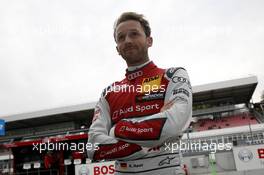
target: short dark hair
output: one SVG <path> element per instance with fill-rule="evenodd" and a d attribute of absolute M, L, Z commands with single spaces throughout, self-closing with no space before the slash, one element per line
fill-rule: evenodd
<path fill-rule="evenodd" d="M 121 14 L 119 18 L 115 21 L 114 28 L 114 38 L 116 41 L 115 35 L 117 26 L 121 23 L 128 20 L 134 20 L 139 22 L 144 30 L 145 33 L 148 38 L 151 34 L 151 29 L 149 25 L 149 22 L 145 19 L 144 15 L 133 12 L 125 12 Z"/>

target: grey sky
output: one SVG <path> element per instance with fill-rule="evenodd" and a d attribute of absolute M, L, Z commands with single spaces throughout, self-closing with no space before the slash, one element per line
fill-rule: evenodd
<path fill-rule="evenodd" d="M 146 0 L 136 1 L 96 0 L 98 1 L 78 0 L 2 0 L 0 6 L 0 116 L 46 109 L 95 101 L 99 98 L 102 89 L 114 81 L 122 79 L 125 72 L 126 64 L 116 52 L 113 37 L 113 24 L 116 18 L 124 11 L 134 11 L 145 14 L 151 25 L 154 44 L 149 52 L 152 60 L 161 67 L 183 66 L 187 69 L 193 85 L 197 85 L 253 75 L 258 76 L 259 83 L 253 99 L 257 103 L 264 86 L 264 10 L 264 0 L 200 0 L 180 1 L 172 0 L 162 1 Z"/>

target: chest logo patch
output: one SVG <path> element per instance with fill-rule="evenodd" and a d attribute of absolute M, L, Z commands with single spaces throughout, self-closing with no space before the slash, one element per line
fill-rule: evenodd
<path fill-rule="evenodd" d="M 161 75 L 157 75 L 152 77 L 146 78 L 145 77 L 142 81 L 142 92 L 144 93 L 157 90 L 160 89 L 161 81 L 162 77 Z"/>

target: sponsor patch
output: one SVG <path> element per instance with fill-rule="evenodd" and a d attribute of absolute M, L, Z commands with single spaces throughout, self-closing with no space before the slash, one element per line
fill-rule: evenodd
<path fill-rule="evenodd" d="M 176 158 L 177 157 L 171 157 L 167 156 L 167 158 L 163 160 L 162 159 L 159 163 L 159 166 L 168 165 L 170 165 L 172 160 Z"/>
<path fill-rule="evenodd" d="M 172 78 L 175 72 L 180 69 L 184 69 L 185 70 L 184 68 L 180 67 L 175 67 L 177 68 L 171 67 L 173 68 L 169 68 L 166 72 L 166 75 L 168 78 Z"/>
<path fill-rule="evenodd" d="M 160 108 L 159 104 L 150 104 L 148 105 L 137 105 L 123 108 L 116 110 L 112 113 L 112 120 L 114 120 L 121 116 L 122 116 L 129 113 L 135 112 L 139 112 L 141 113 L 152 110 L 156 110 Z"/>
<path fill-rule="evenodd" d="M 143 102 L 155 100 L 163 100 L 165 97 L 165 93 L 163 92 L 157 92 L 159 93 L 154 93 L 143 95 L 136 96 L 135 99 L 136 102 Z"/>
<path fill-rule="evenodd" d="M 109 159 L 113 159 L 127 156 L 139 151 L 142 149 L 141 146 L 135 144 L 129 143 L 122 141 L 118 141 L 117 143 L 113 144 L 103 144 L 99 145 L 99 149 L 94 153 L 94 159 L 96 160 Z"/>
<path fill-rule="evenodd" d="M 178 89 L 174 89 L 173 91 L 173 95 L 179 94 L 182 93 L 186 95 L 188 97 L 189 97 L 189 93 L 186 89 L 180 88 Z"/>
<path fill-rule="evenodd" d="M 160 89 L 161 81 L 162 77 L 161 75 L 157 75 L 152 77 L 146 78 L 145 77 L 142 81 L 142 93 L 145 93 L 153 91 L 158 91 L 156 90 Z"/>
<path fill-rule="evenodd" d="M 175 77 L 172 77 L 172 81 L 175 83 L 181 82 L 182 83 L 188 83 L 186 84 L 190 85 L 190 83 L 186 78 L 177 76 L 173 76 Z"/>
<path fill-rule="evenodd" d="M 166 118 L 159 118 L 157 119 L 153 119 L 141 122 L 125 121 L 121 121 L 116 124 L 115 131 L 115 136 L 121 138 L 133 140 L 156 140 L 160 138 L 160 136 L 161 132 L 166 120 Z"/>
<path fill-rule="evenodd" d="M 188 85 L 189 89 L 192 89 L 191 84 L 189 80 L 183 77 L 175 76 L 171 78 L 174 83 L 186 83 Z"/>

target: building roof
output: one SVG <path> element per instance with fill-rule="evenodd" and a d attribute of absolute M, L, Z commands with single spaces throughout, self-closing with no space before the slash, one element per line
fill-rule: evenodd
<path fill-rule="evenodd" d="M 193 102 L 194 104 L 201 103 L 205 104 L 206 103 L 218 103 L 216 104 L 222 103 L 227 104 L 225 103 L 237 104 L 248 103 L 252 97 L 258 82 L 256 76 L 252 76 L 244 78 L 236 79 L 225 81 L 196 86 L 193 87 Z"/>
<path fill-rule="evenodd" d="M 197 103 L 205 103 L 224 102 L 222 103 L 231 102 L 234 104 L 248 103 L 250 100 L 254 92 L 258 82 L 256 76 L 249 77 L 231 80 L 214 83 L 206 84 L 205 85 L 193 86 L 193 100 L 194 104 Z M 11 122 L 10 124 L 16 121 L 24 120 L 22 122 L 29 122 L 30 125 L 33 125 L 37 123 L 41 123 L 49 121 L 50 123 L 55 122 L 60 122 L 72 120 L 84 119 L 90 117 L 87 115 L 92 115 L 96 102 L 87 103 L 83 104 L 68 106 L 57 108 L 38 111 L 1 117 L 3 119 L 7 122 Z M 23 125 L 27 125 L 27 123 L 23 123 Z M 38 118 L 38 121 L 33 119 Z M 74 117 L 70 114 L 74 114 Z"/>
<path fill-rule="evenodd" d="M 76 112 L 82 111 L 93 110 L 95 106 L 96 103 L 94 102 L 90 102 L 92 103 L 86 103 L 77 105 L 67 106 L 50 109 L 43 110 L 31 112 L 6 116 L 0 117 L 3 119 L 7 122 L 11 122 L 12 121 L 29 119 L 34 118 L 42 117 L 47 116 L 51 116 L 60 114 L 64 114 Z"/>

